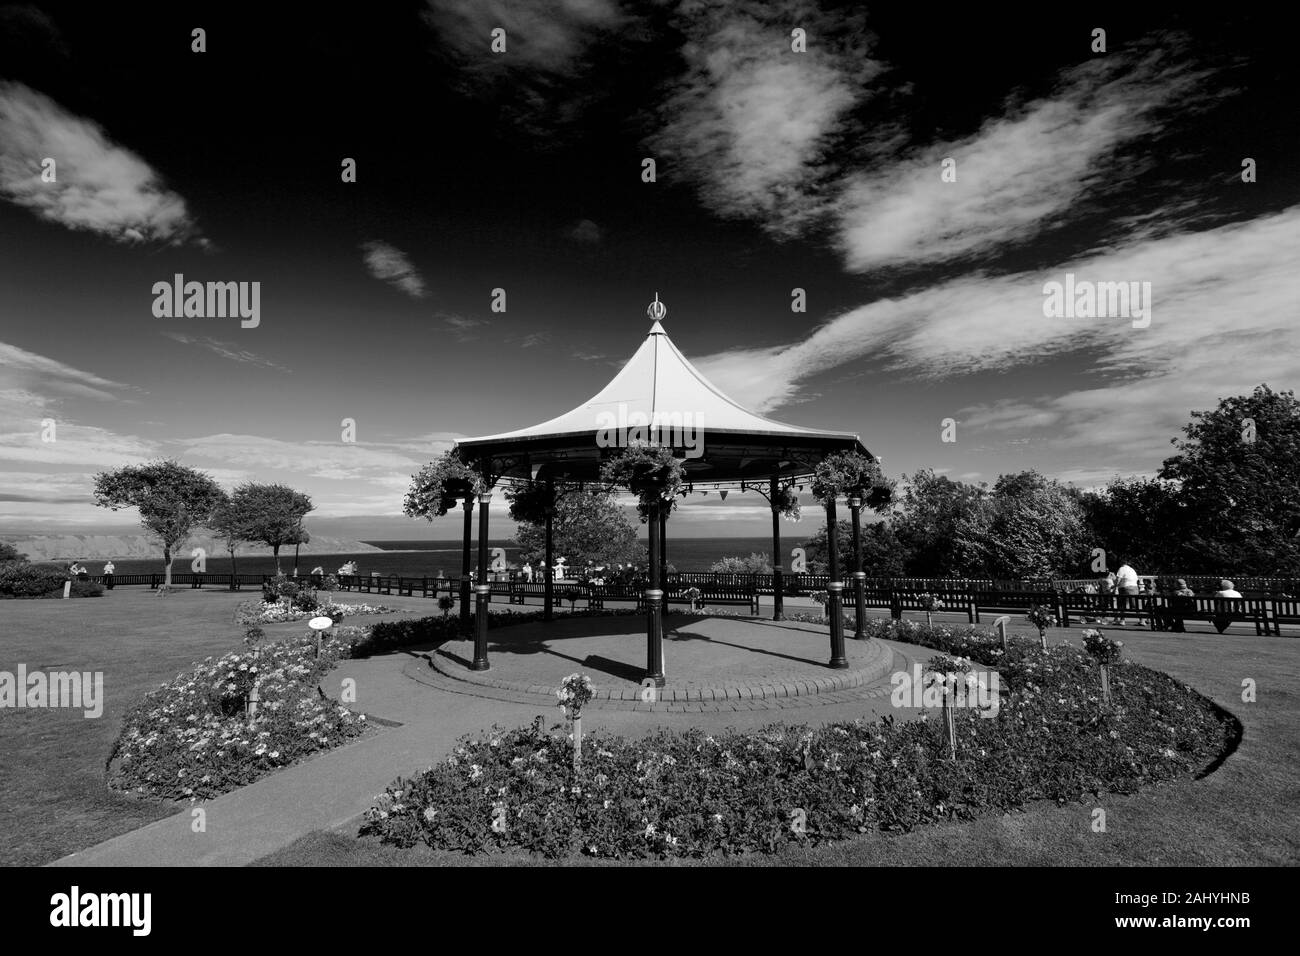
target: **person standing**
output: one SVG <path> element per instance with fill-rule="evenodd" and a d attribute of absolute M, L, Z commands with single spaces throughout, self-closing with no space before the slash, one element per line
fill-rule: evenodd
<path fill-rule="evenodd" d="M 1114 622 L 1122 626 L 1127 624 L 1125 613 L 1131 602 L 1136 611 L 1137 605 L 1137 597 L 1140 593 L 1138 573 L 1125 561 L 1116 573 L 1116 585 L 1119 591 L 1118 606 L 1119 620 Z"/>
<path fill-rule="evenodd" d="M 107 590 L 112 590 L 114 586 L 114 582 L 115 566 L 111 558 L 105 564 L 103 570 L 103 582 Z"/>

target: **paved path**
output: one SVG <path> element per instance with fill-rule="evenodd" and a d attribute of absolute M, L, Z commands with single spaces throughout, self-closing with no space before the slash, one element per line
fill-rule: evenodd
<path fill-rule="evenodd" d="M 413 680 L 403 672 L 413 667 L 429 672 L 425 649 L 342 663 L 322 686 L 335 697 L 347 677 L 356 681 L 357 709 L 402 725 L 380 728 L 350 744 L 272 774 L 252 784 L 196 807 L 205 811 L 202 832 L 192 808 L 56 861 L 53 866 L 244 865 L 284 847 L 313 830 L 336 828 L 356 819 L 396 777 L 413 774 L 444 758 L 461 736 L 499 725 L 507 728 L 529 723 L 540 713 L 550 723 L 560 719 L 555 706 L 540 706 L 538 697 L 490 688 L 454 682 L 455 688 Z M 635 736 L 659 727 L 755 728 L 779 721 L 817 724 L 900 712 L 890 706 L 886 683 L 821 695 L 764 701 L 772 707 L 705 713 L 646 713 L 606 710 L 584 714 L 584 727 Z M 890 671 L 910 669 L 914 660 L 927 653 L 924 649 L 882 641 L 896 655 Z"/>

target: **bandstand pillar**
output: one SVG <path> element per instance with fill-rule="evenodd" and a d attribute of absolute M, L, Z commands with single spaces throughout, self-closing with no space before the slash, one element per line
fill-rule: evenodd
<path fill-rule="evenodd" d="M 843 629 L 842 598 L 843 582 L 839 580 L 838 536 L 835 498 L 831 496 L 826 503 L 828 557 L 828 597 L 827 606 L 830 619 L 831 654 L 829 665 L 832 669 L 845 669 L 849 666 L 845 654 Z"/>
<path fill-rule="evenodd" d="M 662 604 L 664 593 L 660 587 L 661 575 L 660 539 L 657 527 L 663 505 L 657 502 L 650 506 L 650 513 L 648 517 L 649 532 L 649 571 L 646 589 L 644 593 L 647 612 L 647 654 L 646 679 L 653 681 L 655 687 L 663 687 L 666 682 L 663 658 Z"/>
<path fill-rule="evenodd" d="M 477 671 L 488 670 L 490 666 L 487 655 L 488 625 L 488 607 L 490 600 L 491 585 L 487 581 L 489 510 L 490 494 L 480 494 L 479 499 L 479 534 L 477 582 L 474 588 L 476 596 L 475 610 L 476 622 L 474 648 L 474 658 L 470 669 Z"/>
<path fill-rule="evenodd" d="M 544 605 L 543 614 L 543 620 L 549 622 L 553 620 L 554 586 L 553 567 L 554 558 L 553 549 L 553 525 L 555 506 L 555 498 L 553 481 L 547 478 L 547 487 L 550 502 L 547 509 L 545 523 Z"/>
<path fill-rule="evenodd" d="M 865 572 L 863 568 L 860 521 L 861 497 L 849 497 L 848 502 L 851 512 L 852 523 L 854 567 L 853 572 L 856 610 L 854 639 L 865 640 Z"/>
<path fill-rule="evenodd" d="M 785 620 L 783 609 L 783 587 L 782 552 L 780 528 L 780 514 L 777 507 L 778 495 L 780 491 L 778 475 L 772 474 L 769 486 L 769 500 L 772 512 L 773 564 L 773 573 L 772 577 L 774 610 L 772 620 L 777 621 Z"/>
<path fill-rule="evenodd" d="M 469 578 L 471 567 L 471 554 L 473 503 L 473 495 L 467 495 L 464 501 L 464 514 L 462 567 L 459 594 L 459 616 L 462 632 L 468 632 L 470 620 L 470 602 L 471 586 Z"/>

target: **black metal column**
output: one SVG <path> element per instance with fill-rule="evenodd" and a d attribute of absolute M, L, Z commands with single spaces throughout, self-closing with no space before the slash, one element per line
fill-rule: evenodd
<path fill-rule="evenodd" d="M 470 601 L 471 587 L 469 578 L 471 567 L 471 554 L 473 503 L 473 496 L 466 496 L 464 503 L 464 518 L 462 568 L 459 595 L 459 615 L 462 631 L 468 632 L 470 623 Z"/>
<path fill-rule="evenodd" d="M 646 678 L 652 680 L 657 687 L 662 687 L 667 682 L 664 673 L 662 638 L 662 609 L 663 591 L 657 586 L 660 582 L 660 541 L 657 529 L 662 504 L 652 504 L 648 518 L 649 534 L 649 571 L 645 596 L 647 612 L 647 657 Z"/>
<path fill-rule="evenodd" d="M 773 600 L 774 604 L 773 621 L 785 620 L 783 609 L 783 572 L 782 567 L 783 559 L 780 528 L 780 515 L 777 506 L 780 489 L 778 477 L 774 474 L 770 479 L 769 490 L 769 500 L 771 504 L 773 549 L 772 563 L 773 569 Z"/>
<path fill-rule="evenodd" d="M 862 498 L 852 497 L 847 500 L 851 510 L 852 523 L 854 567 L 853 572 L 856 608 L 855 621 L 856 625 L 854 639 L 865 640 L 865 573 L 863 566 L 861 539 L 860 514 Z"/>
<path fill-rule="evenodd" d="M 487 580 L 489 511 L 490 494 L 479 495 L 479 537 L 477 582 L 474 589 L 476 594 L 475 614 L 476 620 L 474 655 L 472 669 L 478 671 L 490 669 L 490 665 L 487 656 L 488 624 L 488 609 L 491 587 Z"/>
<path fill-rule="evenodd" d="M 829 665 L 832 669 L 846 669 L 848 665 L 845 653 L 843 629 L 842 600 L 843 583 L 839 579 L 838 536 L 835 498 L 831 497 L 826 504 L 828 556 L 828 597 L 827 606 L 830 619 L 831 654 Z"/>

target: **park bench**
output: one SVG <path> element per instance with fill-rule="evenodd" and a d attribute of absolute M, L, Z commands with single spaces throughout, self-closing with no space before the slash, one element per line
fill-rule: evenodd
<path fill-rule="evenodd" d="M 1230 598 L 1158 595 L 1145 600 L 1153 607 L 1152 629 L 1167 629 L 1177 622 L 1191 620 L 1211 623 L 1221 635 L 1231 623 L 1240 622 L 1254 623 L 1256 634 L 1270 634 L 1272 616 L 1267 599 L 1249 598 Z"/>
<path fill-rule="evenodd" d="M 692 585 L 701 595 L 693 601 L 697 607 L 709 605 L 718 606 L 746 606 L 754 616 L 759 613 L 758 603 L 759 599 L 757 586 L 752 585 L 726 586 L 708 586 Z M 685 594 L 688 587 L 672 593 L 666 593 L 664 597 L 665 606 L 677 604 L 691 605 L 692 599 Z M 644 606 L 644 597 L 638 603 L 639 609 Z"/>
<path fill-rule="evenodd" d="M 1290 598 L 1273 597 L 1266 600 L 1266 612 L 1269 629 L 1266 633 L 1270 632 L 1275 635 L 1281 636 L 1280 624 L 1300 625 L 1300 599 Z"/>
<path fill-rule="evenodd" d="M 966 609 L 971 623 L 980 623 L 980 615 L 984 613 L 1025 615 L 1034 605 L 1043 606 L 1056 611 L 1058 604 L 1058 593 L 1050 591 L 969 591 L 962 595 L 968 603 Z"/>

